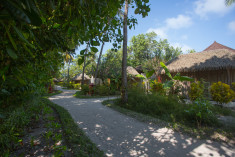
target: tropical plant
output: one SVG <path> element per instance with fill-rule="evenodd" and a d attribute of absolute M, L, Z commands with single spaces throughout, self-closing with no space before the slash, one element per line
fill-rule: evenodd
<path fill-rule="evenodd" d="M 198 98 L 192 103 L 194 104 L 189 104 L 189 109 L 183 110 L 185 111 L 187 116 L 186 116 L 188 121 L 190 121 L 194 123 L 196 122 L 198 127 L 201 127 L 202 124 L 207 125 L 215 125 L 213 124 L 218 123 L 218 121 L 215 115 L 212 111 L 212 107 L 208 100 L 199 98 Z"/>
<path fill-rule="evenodd" d="M 217 102 L 217 103 L 221 105 L 224 104 L 231 102 L 235 97 L 235 93 L 231 88 L 230 90 L 230 86 L 226 84 L 221 82 L 220 80 L 219 82 L 215 83 L 212 84 L 210 88 L 210 92 L 213 100 Z"/>
<path fill-rule="evenodd" d="M 164 94 L 163 95 L 165 94 L 165 89 L 164 91 L 163 84 L 158 82 L 156 81 L 158 80 L 155 80 L 151 82 L 150 85 L 151 89 L 149 90 L 152 92 L 156 92 L 160 94 Z"/>
<path fill-rule="evenodd" d="M 204 85 L 199 81 L 191 83 L 190 88 L 189 94 L 189 98 L 193 101 L 199 98 L 202 98 L 204 90 Z"/>
<path fill-rule="evenodd" d="M 83 84 L 85 85 L 81 85 L 81 91 L 83 95 L 87 95 L 89 92 L 89 85 Z"/>
<path fill-rule="evenodd" d="M 165 71 L 165 73 L 168 77 L 170 80 L 165 82 L 164 84 L 164 88 L 167 89 L 171 88 L 174 84 L 174 81 L 194 81 L 194 79 L 187 76 L 181 76 L 180 73 L 177 73 L 173 78 L 172 76 L 165 64 L 162 62 L 160 62 L 160 64 Z"/>

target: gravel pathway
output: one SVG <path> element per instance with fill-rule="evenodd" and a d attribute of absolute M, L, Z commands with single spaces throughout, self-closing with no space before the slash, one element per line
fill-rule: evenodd
<path fill-rule="evenodd" d="M 53 102 L 67 109 L 80 128 L 82 128 L 87 135 L 99 148 L 105 152 L 107 156 L 139 156 L 148 157 L 165 156 L 169 157 L 198 156 L 216 156 L 235 157 L 235 146 L 223 143 L 214 142 L 209 140 L 198 140 L 174 131 L 168 128 L 163 128 L 156 125 L 153 125 L 141 122 L 120 113 L 102 105 L 101 102 L 108 98 L 90 99 L 80 99 L 73 97 L 75 90 L 62 90 L 65 92 L 48 98 Z"/>

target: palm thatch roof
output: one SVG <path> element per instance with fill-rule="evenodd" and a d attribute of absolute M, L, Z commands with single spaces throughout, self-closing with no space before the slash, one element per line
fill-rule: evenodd
<path fill-rule="evenodd" d="M 166 64 L 166 65 L 170 72 L 192 72 L 199 71 L 214 70 L 230 68 L 235 69 L 235 50 L 225 49 L 212 49 L 214 50 L 203 51 L 198 53 L 194 53 L 181 55 L 170 61 Z M 158 72 L 158 74 L 163 74 L 165 73 L 164 69 L 161 68 Z"/>
<path fill-rule="evenodd" d="M 127 69 L 127 74 L 133 76 L 135 76 L 139 74 L 136 70 L 136 69 L 130 66 L 128 66 Z"/>
<path fill-rule="evenodd" d="M 82 73 L 80 74 L 78 74 L 71 80 L 76 81 L 81 81 L 82 79 Z M 90 80 L 90 77 L 84 73 L 84 80 Z"/>

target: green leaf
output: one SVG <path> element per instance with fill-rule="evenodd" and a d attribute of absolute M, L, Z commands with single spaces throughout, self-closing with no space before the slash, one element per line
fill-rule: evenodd
<path fill-rule="evenodd" d="M 94 52 L 98 52 L 98 49 L 95 47 L 91 47 L 90 49 Z"/>
<path fill-rule="evenodd" d="M 39 15 L 32 9 L 31 8 L 31 12 L 27 11 L 25 11 L 26 15 L 29 17 L 30 21 L 31 24 L 35 26 L 40 26 L 42 23 L 42 21 Z"/>
<path fill-rule="evenodd" d="M 155 71 L 154 70 L 150 70 L 152 71 L 148 71 L 146 74 L 147 79 L 148 78 L 152 76 L 153 75 Z"/>
<path fill-rule="evenodd" d="M 92 44 L 90 45 L 95 46 L 100 46 L 100 43 L 98 41 L 94 41 L 90 43 Z"/>
<path fill-rule="evenodd" d="M 165 71 L 165 73 L 169 78 L 173 79 L 167 67 L 166 66 L 163 62 L 160 62 L 160 64 Z"/>
<path fill-rule="evenodd" d="M 79 56 L 78 59 L 78 65 L 79 65 L 83 64 L 84 60 L 84 56 Z"/>
<path fill-rule="evenodd" d="M 5 28 L 5 29 L 10 40 L 15 50 L 17 50 L 17 47 L 11 35 L 6 27 Z"/>
<path fill-rule="evenodd" d="M 122 30 L 118 29 L 118 34 L 121 35 L 121 31 Z"/>
<path fill-rule="evenodd" d="M 17 55 L 16 54 L 11 48 L 7 47 L 6 49 L 9 56 L 13 58 L 13 59 L 17 59 Z"/>
<path fill-rule="evenodd" d="M 17 27 L 13 26 L 14 29 L 17 34 L 20 38 L 21 39 L 25 42 L 30 46 L 33 48 L 36 48 L 30 43 L 29 42 L 24 36 L 21 32 Z"/>
<path fill-rule="evenodd" d="M 174 83 L 171 79 L 170 81 L 166 81 L 163 85 L 163 86 L 165 89 L 170 88 L 173 86 Z"/>
<path fill-rule="evenodd" d="M 84 49 L 80 51 L 80 55 L 84 55 L 84 54 L 86 50 L 87 49 Z"/>
<path fill-rule="evenodd" d="M 194 81 L 194 79 L 190 77 L 186 76 L 180 76 L 175 80 L 184 81 L 192 81 L 190 82 Z"/>
<path fill-rule="evenodd" d="M 139 74 L 135 75 L 136 77 L 141 79 L 145 79 L 145 77 L 143 75 Z"/>

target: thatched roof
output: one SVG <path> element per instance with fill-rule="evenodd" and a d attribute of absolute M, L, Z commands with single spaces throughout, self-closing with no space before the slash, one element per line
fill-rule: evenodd
<path fill-rule="evenodd" d="M 230 68 L 235 69 L 235 51 L 227 49 L 214 49 L 216 50 L 203 51 L 198 53 L 194 53 L 181 55 L 170 61 L 166 64 L 166 65 L 170 72 L 191 72 L 198 71 L 213 70 Z M 165 73 L 164 69 L 161 68 L 158 72 L 158 74 L 163 74 Z"/>
<path fill-rule="evenodd" d="M 139 74 L 133 67 L 129 66 L 127 68 L 127 74 L 133 76 L 135 76 Z"/>
<path fill-rule="evenodd" d="M 82 79 L 82 73 L 80 74 L 78 74 L 71 80 L 76 81 L 81 81 Z M 90 77 L 84 73 L 84 80 L 90 80 Z"/>

